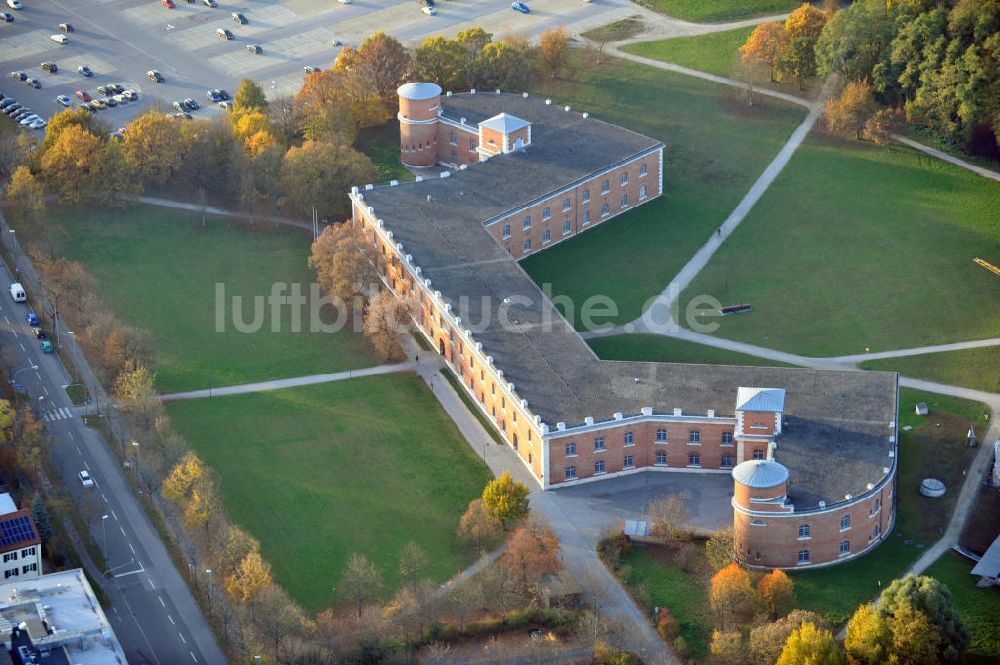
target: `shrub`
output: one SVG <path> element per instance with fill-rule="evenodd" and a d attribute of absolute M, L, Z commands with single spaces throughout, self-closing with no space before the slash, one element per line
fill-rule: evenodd
<path fill-rule="evenodd" d="M 597 550 L 599 557 L 605 565 L 613 570 L 617 569 L 623 557 L 630 551 L 631 543 L 629 537 L 622 533 L 617 532 L 609 535 L 602 538 L 597 545 Z"/>
<path fill-rule="evenodd" d="M 681 635 L 672 641 L 672 648 L 675 654 L 676 655 L 681 658 L 686 658 L 689 654 L 689 649 L 686 641 Z"/>
<path fill-rule="evenodd" d="M 639 665 L 640 661 L 635 655 L 625 651 L 620 650 L 603 642 L 599 642 L 595 645 L 594 652 L 594 661 L 595 665 Z"/>
<path fill-rule="evenodd" d="M 664 641 L 669 643 L 679 637 L 680 627 L 676 619 L 667 608 L 659 608 L 659 614 L 657 620 L 657 632 Z"/>
<path fill-rule="evenodd" d="M 682 546 L 675 556 L 675 563 L 685 572 L 691 573 L 696 567 L 699 555 L 699 548 L 695 543 L 689 542 Z"/>

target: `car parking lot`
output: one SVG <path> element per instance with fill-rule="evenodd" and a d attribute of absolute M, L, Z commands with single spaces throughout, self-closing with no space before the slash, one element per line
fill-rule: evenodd
<path fill-rule="evenodd" d="M 8 9 L 15 21 L 0 23 L 0 48 L 7 72 L 20 70 L 41 83 L 39 90 L 7 78 L 0 81 L 0 91 L 47 119 L 63 107 L 56 97 L 62 95 L 79 104 L 75 91 L 82 90 L 97 98 L 96 86 L 114 82 L 136 92 L 139 100 L 98 111 L 111 126 L 119 126 L 150 105 L 171 113 L 173 101 L 193 98 L 205 105 L 195 115 L 224 112 L 216 105 L 207 103 L 206 91 L 220 87 L 234 92 L 241 78 L 255 78 L 269 96 L 292 94 L 301 86 L 304 66 L 329 67 L 343 45 L 355 45 L 372 32 L 383 30 L 411 46 L 434 34 L 451 35 L 477 24 L 499 35 L 512 34 L 527 36 L 564 24 L 574 32 L 630 15 L 628 0 L 600 0 L 590 3 L 579 0 L 525 0 L 532 13 L 512 12 L 509 0 L 440 0 L 436 16 L 425 15 L 413 0 L 355 0 L 348 4 L 326 0 L 291 0 L 278 4 L 261 0 L 220 0 L 213 9 L 202 0 L 175 0 L 173 9 L 155 0 L 22 0 L 23 10 Z M 154 68 L 163 74 L 164 83 L 152 83 L 145 74 Z M 52 74 L 41 70 L 41 62 L 57 63 L 58 71 Z M 79 65 L 87 65 L 94 74 L 90 79 L 76 72 Z M 218 29 L 230 30 L 233 40 L 220 39 Z M 58 27 L 62 22 L 72 25 L 74 31 L 64 33 Z M 246 25 L 232 19 L 233 12 L 245 15 Z M 63 34 L 67 43 L 58 44 L 50 37 Z M 260 46 L 260 53 L 252 53 L 248 46 Z"/>

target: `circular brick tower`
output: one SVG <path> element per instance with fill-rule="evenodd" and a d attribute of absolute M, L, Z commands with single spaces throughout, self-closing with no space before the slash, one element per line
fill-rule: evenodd
<path fill-rule="evenodd" d="M 748 460 L 733 468 L 734 492 L 732 502 L 734 513 L 734 550 L 739 559 L 752 565 L 767 565 L 776 558 L 780 560 L 789 544 L 782 542 L 783 529 L 777 528 L 782 521 L 779 516 L 790 512 L 785 503 L 789 473 L 786 467 L 772 460 Z"/>
<path fill-rule="evenodd" d="M 424 82 L 414 82 L 401 85 L 397 91 L 399 98 L 399 108 L 398 117 L 400 125 L 401 159 L 404 165 L 418 167 L 432 166 L 437 163 L 436 143 L 438 128 L 438 114 L 442 89 L 437 84 Z"/>

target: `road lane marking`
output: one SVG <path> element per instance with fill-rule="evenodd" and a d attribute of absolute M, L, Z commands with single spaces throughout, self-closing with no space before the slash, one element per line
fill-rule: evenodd
<path fill-rule="evenodd" d="M 43 391 L 45 392 L 46 396 L 49 396 L 49 392 L 47 388 L 47 386 L 43 385 Z M 38 378 L 41 379 L 40 375 L 38 375 Z"/>
<path fill-rule="evenodd" d="M 101 495 L 106 504 L 107 502 L 108 504 L 108 499 L 104 493 L 102 491 Z"/>
<path fill-rule="evenodd" d="M 153 582 L 149 576 L 147 576 L 147 580 L 149 583 L 151 587 L 151 589 L 154 589 L 155 591 L 155 587 L 153 583 Z"/>
<path fill-rule="evenodd" d="M 90 471 L 90 469 L 89 465 L 85 459 L 84 461 L 84 465 L 87 470 Z"/>
<path fill-rule="evenodd" d="M 168 614 L 168 620 L 172 623 L 170 624 L 176 625 L 176 623 L 170 614 Z"/>
<path fill-rule="evenodd" d="M 113 519 L 118 520 L 117 516 L 114 510 L 113 509 L 109 512 L 111 512 Z"/>
<path fill-rule="evenodd" d="M 27 350 L 23 344 L 19 342 L 19 345 L 22 351 L 26 353 L 27 351 Z"/>
<path fill-rule="evenodd" d="M 165 603 L 162 597 L 158 595 L 158 599 L 162 607 L 166 607 Z"/>
<path fill-rule="evenodd" d="M 133 554 L 133 555 L 137 553 L 136 552 L 132 544 L 128 542 L 129 548 Z"/>
<path fill-rule="evenodd" d="M 82 456 L 82 452 L 77 444 L 75 447 L 78 454 Z"/>
<path fill-rule="evenodd" d="M 184 637 L 182 633 L 178 633 L 179 636 L 182 641 L 185 645 L 187 644 L 186 640 Z"/>
<path fill-rule="evenodd" d="M 120 530 L 124 538 L 126 535 L 126 534 L 123 528 L 123 527 L 119 526 Z"/>
<path fill-rule="evenodd" d="M 194 651 L 189 651 L 193 661 L 197 664 L 198 660 L 193 652 Z"/>

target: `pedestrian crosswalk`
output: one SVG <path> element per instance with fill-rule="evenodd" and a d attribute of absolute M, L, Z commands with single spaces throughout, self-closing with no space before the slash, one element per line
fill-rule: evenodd
<path fill-rule="evenodd" d="M 67 419 L 73 417 L 73 412 L 68 408 L 57 408 L 45 413 L 43 416 L 43 421 L 49 422 Z"/>

